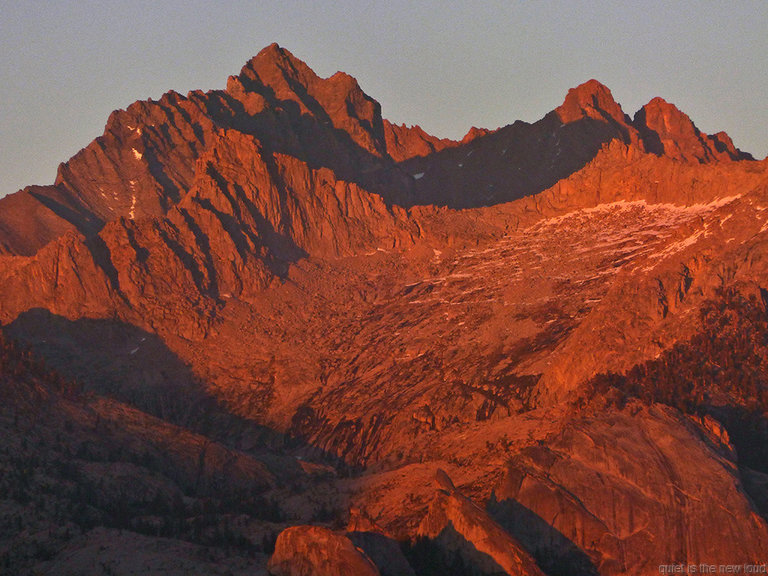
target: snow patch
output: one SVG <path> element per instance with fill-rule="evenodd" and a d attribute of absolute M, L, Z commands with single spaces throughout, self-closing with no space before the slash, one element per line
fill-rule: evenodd
<path fill-rule="evenodd" d="M 603 203 L 592 207 L 580 209 L 563 215 L 547 219 L 533 226 L 535 228 L 541 226 L 555 225 L 571 219 L 584 215 L 603 214 L 608 213 L 630 211 L 640 208 L 650 212 L 665 211 L 672 213 L 694 216 L 700 216 L 713 211 L 738 199 L 742 195 L 735 195 L 716 199 L 706 204 L 700 203 L 684 206 L 668 203 L 648 203 L 645 199 L 632 201 L 622 200 L 610 203 Z"/>
<path fill-rule="evenodd" d="M 137 198 L 135 192 L 132 196 L 132 198 L 131 207 L 129 213 L 129 219 L 134 221 L 135 217 L 135 211 Z"/>
<path fill-rule="evenodd" d="M 132 147 L 132 151 L 134 156 L 136 160 L 141 160 L 143 156 L 143 154 L 136 149 Z"/>
<path fill-rule="evenodd" d="M 426 173 L 422 172 L 413 175 L 414 180 L 416 180 L 421 179 L 424 175 Z"/>
<path fill-rule="evenodd" d="M 694 245 L 702 235 L 706 235 L 704 230 L 699 230 L 684 239 L 669 245 L 664 251 L 659 254 L 655 254 L 650 257 L 655 258 L 662 258 L 671 254 L 674 254 L 681 251 L 690 246 Z"/>

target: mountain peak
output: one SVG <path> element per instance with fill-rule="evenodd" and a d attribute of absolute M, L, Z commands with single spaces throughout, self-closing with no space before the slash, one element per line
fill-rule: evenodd
<path fill-rule="evenodd" d="M 605 85 L 594 79 L 590 79 L 586 82 L 569 90 L 563 104 L 557 108 L 556 112 L 564 123 L 572 122 L 587 117 L 599 119 L 609 117 L 620 123 L 625 123 L 625 116 L 621 107 L 614 99 L 611 92 Z"/>
<path fill-rule="evenodd" d="M 638 128 L 647 151 L 660 155 L 665 155 L 680 160 L 704 162 L 715 160 L 733 160 L 748 159 L 752 157 L 736 148 L 728 135 L 722 132 L 710 137 L 698 129 L 688 115 L 683 112 L 673 104 L 660 97 L 655 97 L 637 112 L 634 119 L 634 125 Z"/>
<path fill-rule="evenodd" d="M 303 63 L 288 50 L 276 43 L 272 43 L 261 50 L 252 58 L 250 62 L 258 62 L 262 63 L 266 62 L 281 63 Z"/>
<path fill-rule="evenodd" d="M 730 136 L 725 131 L 721 131 L 715 134 L 707 136 L 717 151 L 727 153 L 732 159 L 741 160 L 754 160 L 754 157 L 750 154 L 739 149 L 735 146 Z"/>
<path fill-rule="evenodd" d="M 668 102 L 660 97 L 654 97 L 636 114 L 636 118 L 642 118 L 647 126 L 653 128 L 661 135 L 674 134 L 683 132 L 690 133 L 699 133 L 688 115 L 683 112 L 673 104 Z"/>
<path fill-rule="evenodd" d="M 485 136 L 494 132 L 494 130 L 472 126 L 462 139 L 460 144 L 466 144 L 480 137 Z"/>
<path fill-rule="evenodd" d="M 277 42 L 274 42 L 261 49 L 254 58 L 263 58 L 278 59 L 290 54 L 290 52 L 280 46 Z"/>
<path fill-rule="evenodd" d="M 321 78 L 303 61 L 297 58 L 289 51 L 274 43 L 263 49 L 246 63 L 237 77 L 230 77 L 227 86 L 227 92 L 243 102 L 250 113 L 260 113 L 268 104 L 274 110 L 288 111 L 306 119 L 313 117 L 315 136 L 322 139 L 328 136 L 324 131 L 335 129 L 345 133 L 365 152 L 381 157 L 386 151 L 384 131 L 379 104 L 362 90 L 355 78 L 343 72 L 337 72 L 328 78 Z"/>
<path fill-rule="evenodd" d="M 589 97 L 600 96 L 606 96 L 612 99 L 612 96 L 609 88 L 594 78 L 588 80 L 574 88 L 573 88 L 568 92 L 577 95 L 581 95 Z"/>
<path fill-rule="evenodd" d="M 241 70 L 239 78 L 245 85 L 255 82 L 273 86 L 277 83 L 283 84 L 287 79 L 298 81 L 302 84 L 306 85 L 318 79 L 312 70 L 301 60 L 297 58 L 289 51 L 281 47 L 277 43 L 273 43 L 263 49 L 246 63 Z M 276 82 L 279 78 L 282 82 Z"/>

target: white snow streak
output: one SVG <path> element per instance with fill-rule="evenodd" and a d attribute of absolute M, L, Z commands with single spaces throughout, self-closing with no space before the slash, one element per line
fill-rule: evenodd
<path fill-rule="evenodd" d="M 135 217 L 135 211 L 137 199 L 135 191 L 135 186 L 136 182 L 134 179 L 129 181 L 132 192 L 132 200 L 130 209 L 129 214 L 129 219 L 134 221 Z"/>

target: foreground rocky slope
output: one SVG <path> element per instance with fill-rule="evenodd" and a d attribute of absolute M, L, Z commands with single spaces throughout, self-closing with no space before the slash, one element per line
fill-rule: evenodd
<path fill-rule="evenodd" d="M 506 475 L 490 504 L 501 524 L 531 548 L 543 564 L 552 567 L 591 565 L 601 574 L 652 573 L 671 558 L 685 558 L 688 564 L 745 564 L 765 555 L 766 524 L 755 510 L 740 483 L 731 448 L 726 441 L 665 408 L 630 406 L 629 410 L 577 420 L 544 446 L 530 446 L 512 458 Z M 719 527 L 716 536 L 711 529 L 714 524 Z"/>
<path fill-rule="evenodd" d="M 66 394 L 22 362 L 4 365 L 2 393 L 8 397 L 3 465 L 16 480 L 5 502 L 10 520 L 2 539 L 5 567 L 56 573 L 98 558 L 104 573 L 132 573 L 130 550 L 154 547 L 159 557 L 141 559 L 145 570 L 174 574 L 167 557 L 182 556 L 192 572 L 267 570 L 267 556 L 283 527 L 269 570 L 282 574 L 349 573 L 351 562 L 373 574 L 555 573 L 646 574 L 667 563 L 744 563 L 767 556 L 765 469 L 760 463 L 768 372 L 763 342 L 768 167 L 736 149 L 724 133 L 706 136 L 676 107 L 656 98 L 630 119 L 603 85 L 592 80 L 568 92 L 563 105 L 532 125 L 520 122 L 493 131 L 473 130 L 459 143 L 384 121 L 379 105 L 346 73 L 323 79 L 287 51 L 273 44 L 247 63 L 225 90 L 168 95 L 113 113 L 102 136 L 62 166 L 54 186 L 29 188 L 0 201 L 0 318 L 6 338 L 18 340 L 79 394 Z M 706 371 L 694 371 L 685 350 L 705 349 L 712 360 Z M 712 338 L 713 326 L 751 325 L 727 338 Z M 103 550 L 115 529 L 130 534 Z M 744 370 L 725 364 L 735 348 Z M 55 506 L 49 507 L 48 486 L 56 486 Z"/>

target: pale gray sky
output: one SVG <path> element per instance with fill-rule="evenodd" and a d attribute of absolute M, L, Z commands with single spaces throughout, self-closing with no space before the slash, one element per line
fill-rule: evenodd
<path fill-rule="evenodd" d="M 340 69 L 356 77 L 364 90 L 381 103 L 386 119 L 418 125 L 439 136 L 460 137 L 473 125 L 494 128 L 521 119 L 533 122 L 561 103 L 568 89 L 594 77 L 608 86 L 630 116 L 655 95 L 679 105 L 705 133 L 727 130 L 737 146 L 762 158 L 768 154 L 768 2 L 650 1 L 520 1 L 441 2 L 340 0 L 335 2 L 283 0 L 236 1 L 54 0 L 0 0 L 0 196 L 27 185 L 53 183 L 57 166 L 101 134 L 109 113 L 138 99 L 159 98 L 164 91 L 224 88 L 228 75 L 237 73 L 247 59 L 275 40 L 325 77 Z"/>

